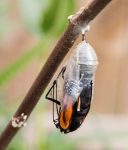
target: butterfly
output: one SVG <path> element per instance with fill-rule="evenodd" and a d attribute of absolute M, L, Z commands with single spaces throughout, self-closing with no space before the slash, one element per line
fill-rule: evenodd
<path fill-rule="evenodd" d="M 82 41 L 76 48 L 74 52 L 71 56 L 66 66 L 64 66 L 53 83 L 51 87 L 46 95 L 46 99 L 47 99 L 53 102 L 53 121 L 55 125 L 60 131 L 64 133 L 68 133 L 74 131 L 80 127 L 87 115 L 90 109 L 92 98 L 92 94 L 94 77 L 95 73 L 98 63 L 96 54 L 94 50 L 86 41 Z"/>

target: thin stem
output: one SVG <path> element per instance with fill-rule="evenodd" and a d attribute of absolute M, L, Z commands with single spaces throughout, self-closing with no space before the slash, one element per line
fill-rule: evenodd
<path fill-rule="evenodd" d="M 53 76 L 59 65 L 74 43 L 76 39 L 81 32 L 80 27 L 83 27 L 88 24 L 91 20 L 95 18 L 98 14 L 111 0 L 93 0 L 83 9 L 78 12 L 80 13 L 75 14 L 71 20 L 65 32 L 57 43 L 51 54 L 40 72 L 32 86 L 23 100 L 21 104 L 14 115 L 15 119 L 23 113 L 29 117 L 29 116 L 36 105 L 42 94 Z M 11 120 L 3 132 L 0 137 L 0 150 L 5 150 L 17 132 L 20 128 L 14 128 L 11 123 Z"/>

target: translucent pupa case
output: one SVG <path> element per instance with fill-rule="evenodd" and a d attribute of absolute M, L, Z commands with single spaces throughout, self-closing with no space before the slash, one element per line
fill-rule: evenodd
<path fill-rule="evenodd" d="M 66 103 L 67 103 L 68 99 L 68 97 L 72 97 L 73 103 L 74 104 L 77 100 L 84 87 L 91 83 L 90 82 L 94 80 L 94 77 L 96 69 L 98 64 L 97 57 L 95 51 L 89 44 L 84 41 L 82 41 L 75 49 L 73 53 L 70 57 L 70 58 L 66 67 L 66 70 L 64 74 L 64 81 L 61 89 L 63 89 L 59 98 L 63 108 Z"/>

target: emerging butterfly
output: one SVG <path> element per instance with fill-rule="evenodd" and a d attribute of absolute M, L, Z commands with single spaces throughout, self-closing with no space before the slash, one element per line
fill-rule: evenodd
<path fill-rule="evenodd" d="M 93 48 L 92 48 L 84 39 L 76 48 L 70 58 L 68 64 L 64 67 L 63 67 L 56 80 L 54 81 L 52 86 L 46 95 L 46 99 L 53 101 L 53 121 L 56 127 L 60 129 L 61 132 L 68 133 L 73 131 L 80 127 L 84 120 L 90 109 L 91 102 L 92 96 L 92 90 L 93 86 L 94 76 L 98 63 L 96 54 Z M 56 105 L 56 113 L 57 118 L 55 120 L 55 103 Z"/>

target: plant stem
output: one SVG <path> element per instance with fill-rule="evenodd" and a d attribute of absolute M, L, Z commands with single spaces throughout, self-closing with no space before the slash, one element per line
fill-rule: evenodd
<path fill-rule="evenodd" d="M 74 43 L 81 31 L 80 27 L 82 27 L 89 23 L 92 19 L 94 19 L 98 14 L 111 0 L 93 0 L 83 9 L 76 14 L 75 14 L 73 18 L 69 24 L 65 32 L 57 43 L 51 54 L 40 72 L 32 86 L 23 100 L 21 104 L 14 115 L 14 117 L 18 117 L 23 113 L 29 117 L 29 116 L 36 105 L 42 94 L 53 76 L 59 65 Z M 14 128 L 12 125 L 11 120 L 3 132 L 0 137 L 0 150 L 5 150 L 17 132 L 20 128 Z"/>

